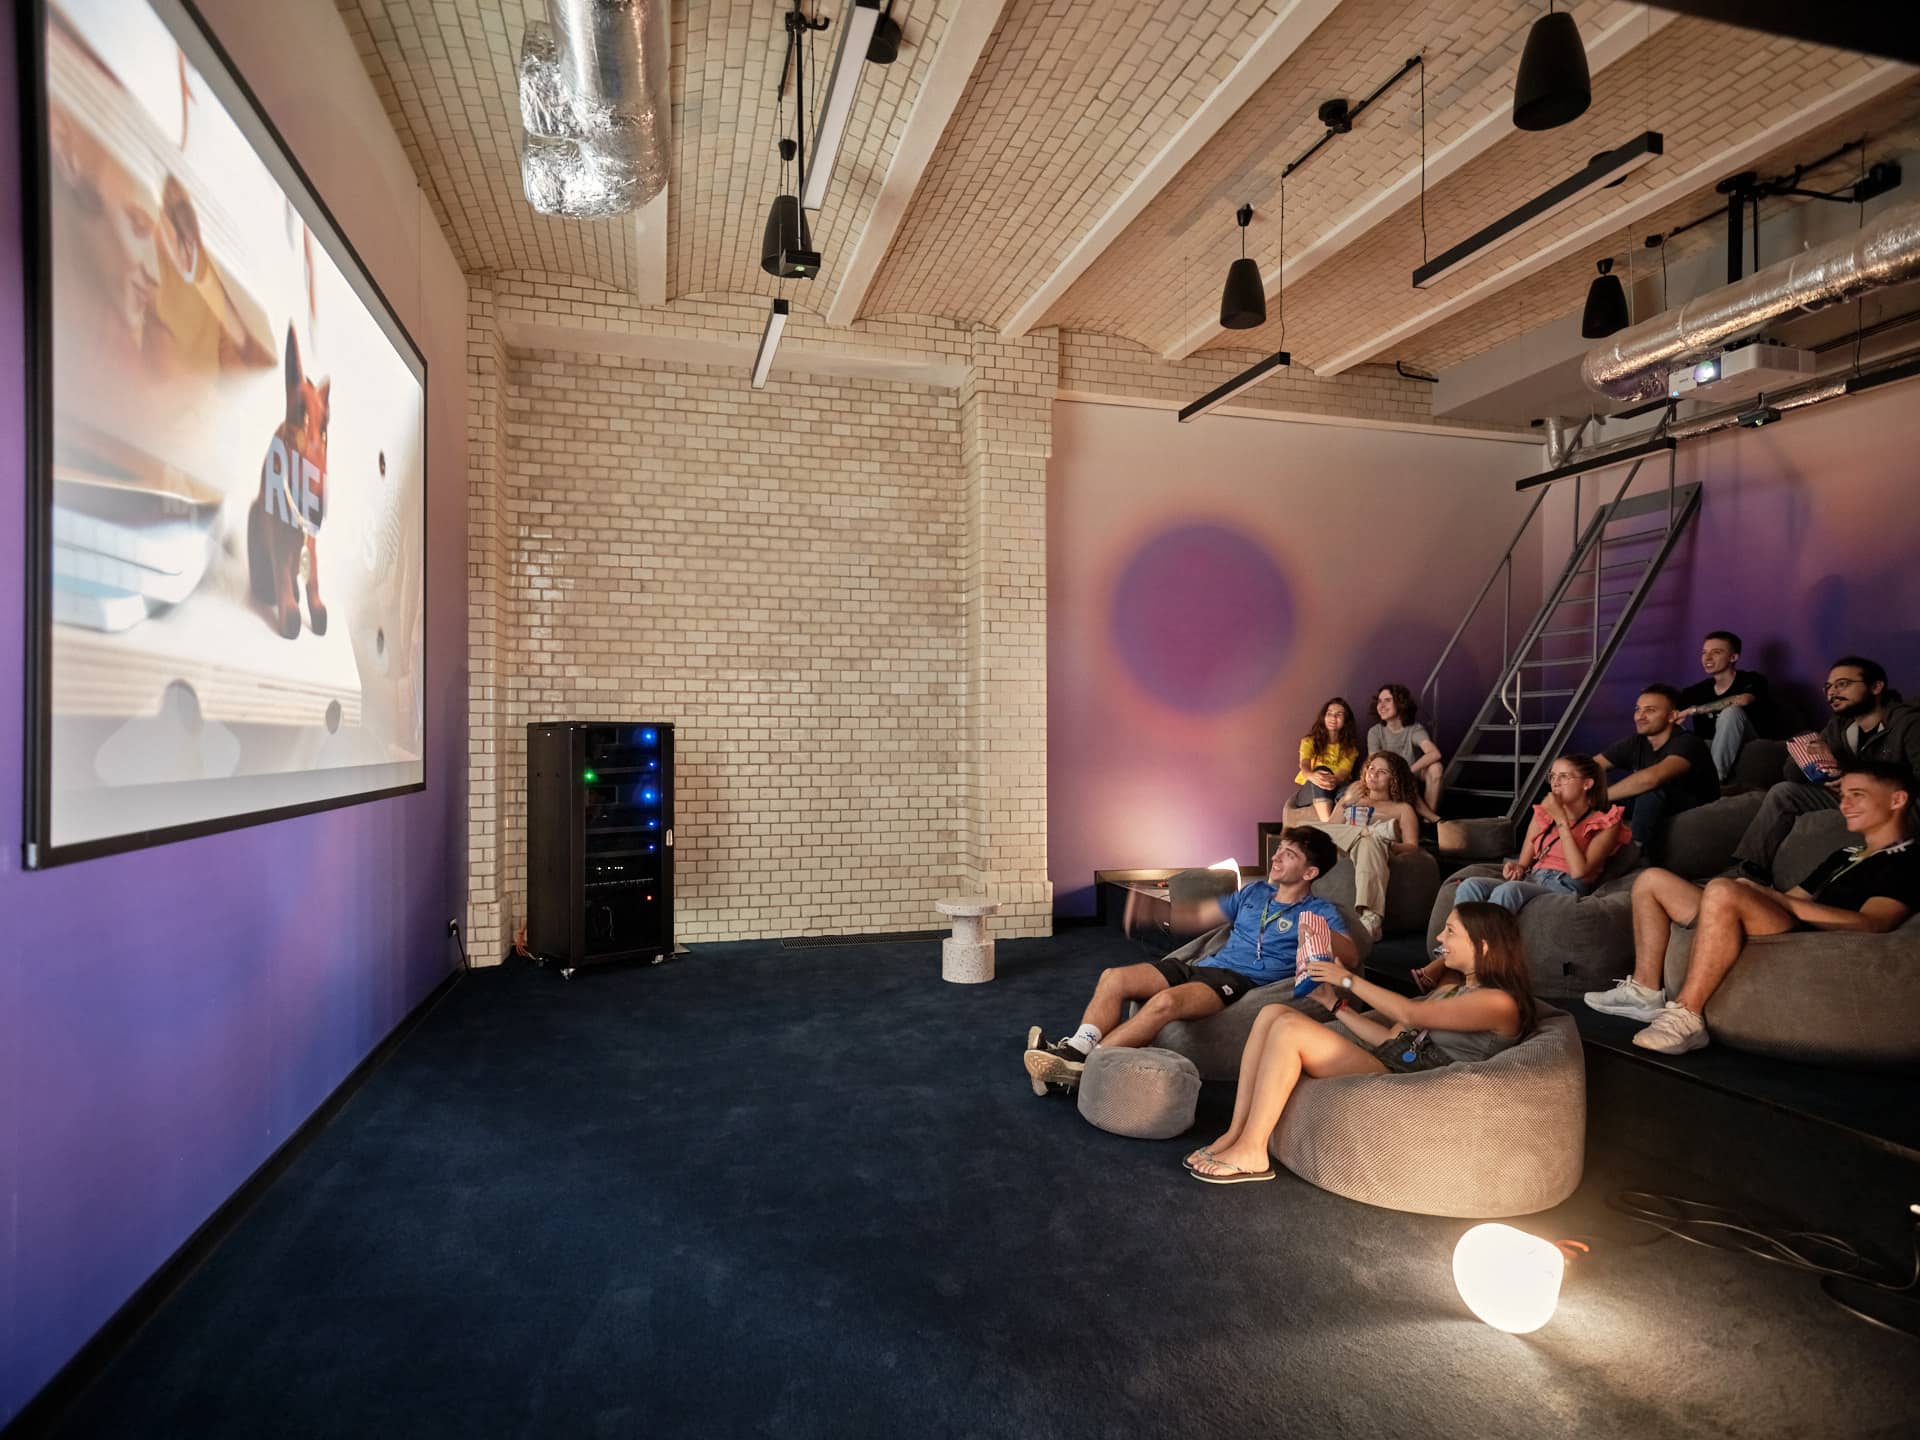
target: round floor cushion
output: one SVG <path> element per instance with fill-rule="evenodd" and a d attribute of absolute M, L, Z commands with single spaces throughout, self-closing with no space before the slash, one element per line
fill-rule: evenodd
<path fill-rule="evenodd" d="M 1552 1207 L 1573 1194 L 1583 1172 L 1586 1109 L 1584 1059 L 1575 1022 L 1563 1012 L 1544 1005 L 1533 1035 L 1486 1061 L 1457 1063 L 1431 1071 L 1301 1080 L 1269 1145 L 1275 1159 L 1306 1181 L 1344 1197 L 1394 1210 L 1466 1218 L 1489 1218 L 1532 1213 Z"/>
<path fill-rule="evenodd" d="M 1173 1051 L 1155 1048 L 1098 1047 L 1085 1063 L 1078 1089 L 1079 1114 L 1100 1129 L 1129 1138 L 1164 1139 L 1179 1135 L 1192 1128 L 1200 1085 L 1199 1073 L 1191 1060 Z"/>

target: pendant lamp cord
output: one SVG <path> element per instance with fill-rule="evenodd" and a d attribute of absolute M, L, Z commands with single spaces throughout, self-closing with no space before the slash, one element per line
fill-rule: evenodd
<path fill-rule="evenodd" d="M 1424 51 L 1421 55 L 1419 90 L 1420 116 L 1420 184 L 1419 207 L 1423 265 L 1430 260 L 1425 200 L 1427 184 L 1427 113 L 1425 93 Z"/>
<path fill-rule="evenodd" d="M 1285 335 L 1284 268 L 1286 241 L 1285 181 L 1283 176 L 1280 186 L 1279 241 L 1279 256 L 1276 275 L 1276 298 L 1280 331 L 1278 349 L 1286 349 Z"/>

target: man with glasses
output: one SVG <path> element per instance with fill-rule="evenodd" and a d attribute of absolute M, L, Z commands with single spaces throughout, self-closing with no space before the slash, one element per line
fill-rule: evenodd
<path fill-rule="evenodd" d="M 1030 1029 L 1024 1063 L 1035 1094 L 1044 1095 L 1049 1084 L 1077 1088 L 1084 1062 L 1097 1046 L 1143 1047 L 1151 1044 L 1165 1024 L 1213 1015 L 1256 988 L 1294 976 L 1302 922 L 1309 914 L 1323 917 L 1330 928 L 1333 957 L 1357 972 L 1358 954 L 1336 905 L 1310 893 L 1311 882 L 1337 865 L 1339 853 L 1329 835 L 1312 827 L 1286 828 L 1275 847 L 1266 880 L 1252 882 L 1231 895 L 1208 899 L 1174 916 L 1176 928 L 1186 934 L 1231 922 L 1232 932 L 1220 950 L 1192 962 L 1172 959 L 1103 969 L 1078 1030 L 1060 1040 L 1043 1045 L 1039 1025 Z M 1121 1021 L 1126 1002 L 1144 1001 L 1134 1017 Z"/>
<path fill-rule="evenodd" d="M 1920 772 L 1920 708 L 1904 702 L 1888 687 L 1885 669 L 1874 660 L 1848 655 L 1832 663 L 1826 686 L 1826 700 L 1832 715 L 1820 736 L 1840 772 L 1863 760 L 1880 760 L 1903 766 L 1910 773 Z M 1825 782 L 1787 781 L 1772 785 L 1734 852 L 1742 875 L 1763 885 L 1771 884 L 1774 858 L 1800 815 L 1839 807 L 1839 780 Z"/>

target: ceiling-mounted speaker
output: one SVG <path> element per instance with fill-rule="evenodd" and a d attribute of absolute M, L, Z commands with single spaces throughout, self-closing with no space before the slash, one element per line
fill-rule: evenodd
<path fill-rule="evenodd" d="M 809 279 L 819 270 L 820 256 L 811 249 L 806 219 L 798 197 L 791 195 L 779 195 L 772 204 L 763 234 L 762 269 L 777 278 Z"/>

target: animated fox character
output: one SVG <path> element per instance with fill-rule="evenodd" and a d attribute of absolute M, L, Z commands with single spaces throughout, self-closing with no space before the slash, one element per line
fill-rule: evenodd
<path fill-rule="evenodd" d="M 315 384 L 304 375 L 296 337 L 290 324 L 285 347 L 286 418 L 274 434 L 262 464 L 260 491 L 248 512 L 248 555 L 252 593 L 285 638 L 297 638 L 302 626 L 297 594 L 300 554 L 304 545 L 308 563 L 306 590 L 308 621 L 316 635 L 325 635 L 329 614 L 320 594 L 317 539 L 326 512 L 326 472 L 330 410 L 330 379 Z"/>

